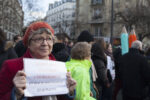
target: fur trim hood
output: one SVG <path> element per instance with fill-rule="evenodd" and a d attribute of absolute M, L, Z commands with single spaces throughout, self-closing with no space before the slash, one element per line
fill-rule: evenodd
<path fill-rule="evenodd" d="M 4 48 L 4 51 L 6 51 L 10 48 L 12 48 L 14 43 L 11 41 L 7 41 Z"/>
<path fill-rule="evenodd" d="M 6 41 L 2 43 L 0 47 L 0 53 L 7 51 L 8 49 L 13 47 L 13 42 L 11 41 Z"/>

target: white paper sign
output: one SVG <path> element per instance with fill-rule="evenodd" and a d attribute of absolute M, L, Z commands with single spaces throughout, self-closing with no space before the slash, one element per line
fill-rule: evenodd
<path fill-rule="evenodd" d="M 34 59 L 24 58 L 24 68 L 25 70 L 27 83 L 26 84 L 25 95 L 26 97 L 43 96 L 52 95 L 67 94 L 69 92 L 67 87 L 66 82 L 67 77 L 66 76 L 67 70 L 64 62 L 53 61 L 49 60 L 44 60 Z"/>

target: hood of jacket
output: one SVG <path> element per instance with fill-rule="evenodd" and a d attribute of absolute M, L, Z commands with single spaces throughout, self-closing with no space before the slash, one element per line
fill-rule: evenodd
<path fill-rule="evenodd" d="M 66 64 L 67 70 L 71 71 L 76 67 L 83 67 L 88 70 L 89 70 L 92 64 L 93 63 L 89 60 L 79 60 L 71 59 L 70 61 L 66 62 Z"/>

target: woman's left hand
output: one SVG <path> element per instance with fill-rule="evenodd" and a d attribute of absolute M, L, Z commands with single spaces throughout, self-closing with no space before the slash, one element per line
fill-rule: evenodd
<path fill-rule="evenodd" d="M 76 82 L 71 76 L 70 72 L 67 72 L 67 86 L 69 89 L 70 94 L 74 93 L 75 88 L 77 83 Z"/>

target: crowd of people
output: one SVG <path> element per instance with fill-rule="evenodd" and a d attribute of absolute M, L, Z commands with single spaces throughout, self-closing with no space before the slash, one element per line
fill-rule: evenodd
<path fill-rule="evenodd" d="M 138 40 L 134 41 L 131 46 L 128 53 L 122 55 L 120 47 L 114 49 L 111 44 L 105 41 L 101 38 L 99 39 L 95 39 L 90 32 L 85 30 L 80 33 L 76 40 L 72 41 L 67 34 L 63 33 L 54 34 L 54 30 L 50 25 L 45 22 L 38 21 L 31 23 L 24 31 L 23 29 L 24 34 L 23 38 L 19 35 L 14 36 L 13 41 L 7 41 L 5 34 L 1 28 L 0 31 L 0 100 L 118 100 L 117 97 L 120 91 L 121 91 L 122 100 L 150 100 L 150 47 L 144 51 L 142 47 L 143 46 L 142 42 Z M 26 73 L 22 70 L 24 69 L 23 62 L 23 58 L 32 58 L 50 60 L 55 60 L 65 62 L 67 70 L 69 71 L 66 76 L 67 76 L 67 84 L 69 93 L 64 95 L 54 95 L 28 98 L 24 96 L 24 91 L 26 87 Z"/>

